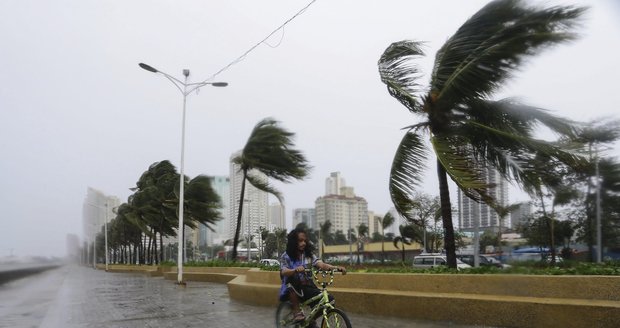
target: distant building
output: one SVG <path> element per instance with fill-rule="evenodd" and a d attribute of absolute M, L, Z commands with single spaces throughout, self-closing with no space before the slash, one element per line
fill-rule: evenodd
<path fill-rule="evenodd" d="M 266 227 L 268 231 L 273 232 L 277 228 L 282 229 L 286 229 L 286 224 L 284 207 L 279 203 L 272 203 L 269 207 L 268 216 L 269 214 L 269 219 L 268 223 Z"/>
<path fill-rule="evenodd" d="M 212 227 L 216 231 L 212 231 L 204 225 L 199 225 L 199 231 L 198 246 L 211 246 L 215 244 L 222 244 L 225 240 L 229 238 L 230 216 L 229 218 L 230 196 L 230 180 L 228 176 L 214 176 L 210 178 L 211 185 L 220 198 L 222 206 L 220 213 L 222 219 L 213 226 Z"/>
<path fill-rule="evenodd" d="M 243 206 L 240 231 L 240 238 L 243 242 L 248 235 L 253 236 L 255 242 L 259 241 L 258 235 L 259 227 L 268 227 L 268 195 L 266 192 L 259 190 L 246 181 L 245 188 L 244 202 Z M 242 152 L 239 151 L 231 155 L 230 162 L 230 191 L 229 224 L 228 239 L 234 239 L 237 223 L 243 175 L 239 166 L 231 160 Z M 253 169 L 249 174 L 264 182 L 268 180 L 267 176 Z"/>
<path fill-rule="evenodd" d="M 399 226 L 404 225 L 408 225 L 409 223 L 406 219 L 406 218 L 402 216 L 398 213 L 394 207 L 392 207 L 388 212 L 394 217 L 394 221 L 392 225 L 391 225 L 385 229 L 385 234 L 391 233 L 395 236 L 399 236 L 400 234 Z"/>
<path fill-rule="evenodd" d="M 379 220 L 383 218 L 371 211 L 368 211 L 368 237 L 372 237 L 372 235 L 376 232 L 380 233 L 381 235 L 381 224 Z"/>
<path fill-rule="evenodd" d="M 304 223 L 310 228 L 315 230 L 319 228 L 316 218 L 316 213 L 315 208 L 301 208 L 299 209 L 294 209 L 293 212 L 292 228 L 296 227 L 299 223 Z"/>
<path fill-rule="evenodd" d="M 340 195 L 341 189 L 341 188 L 346 186 L 345 179 L 341 177 L 340 172 L 332 172 L 328 178 L 326 178 L 325 187 L 325 195 Z"/>
<path fill-rule="evenodd" d="M 85 262 L 80 251 L 80 241 L 78 236 L 74 234 L 66 234 L 66 248 L 67 260 L 73 263 L 80 263 L 81 260 Z"/>
<path fill-rule="evenodd" d="M 88 186 L 86 195 L 83 202 L 82 215 L 82 219 L 83 239 L 86 244 L 88 257 L 88 261 L 92 261 L 93 257 L 101 258 L 105 257 L 105 254 L 93 254 L 96 235 L 103 232 L 106 221 L 108 222 L 115 218 L 116 214 L 114 212 L 120 204 L 119 198 L 115 196 L 109 196 L 98 190 Z"/>
<path fill-rule="evenodd" d="M 468 232 L 472 232 L 475 228 L 476 221 L 478 221 L 479 231 L 488 230 L 492 230 L 497 231 L 499 226 L 499 215 L 490 207 L 485 204 L 477 202 L 469 198 L 459 189 L 457 192 L 458 200 L 458 209 L 459 227 L 461 231 Z M 485 172 L 485 178 L 487 183 L 495 186 L 489 189 L 489 192 L 497 201 L 501 206 L 506 206 L 508 199 L 508 192 L 507 183 L 497 171 L 489 168 Z M 502 222 L 504 228 L 509 227 L 509 217 Z"/>
<path fill-rule="evenodd" d="M 334 232 L 341 230 L 346 236 L 351 228 L 357 231 L 357 227 L 362 223 L 368 225 L 368 210 L 367 201 L 363 198 L 355 195 L 352 187 L 341 187 L 339 194 L 331 194 L 320 197 L 315 201 L 316 221 L 318 226 L 329 220 L 332 225 L 331 231 Z"/>
<path fill-rule="evenodd" d="M 522 202 L 518 208 L 514 210 L 510 213 L 511 223 L 510 225 L 511 229 L 516 230 L 518 226 L 527 223 L 527 221 L 531 216 L 533 212 L 533 208 L 531 203 L 527 202 Z"/>

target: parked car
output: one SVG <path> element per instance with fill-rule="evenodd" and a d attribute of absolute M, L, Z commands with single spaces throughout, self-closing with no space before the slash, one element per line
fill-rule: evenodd
<path fill-rule="evenodd" d="M 494 257 L 487 255 L 479 255 L 479 266 L 492 266 L 500 268 L 506 268 L 511 265 L 505 264 L 498 260 Z M 474 255 L 470 254 L 456 254 L 456 258 L 468 264 L 473 267 L 474 265 Z"/>
<path fill-rule="evenodd" d="M 261 265 L 272 266 L 280 266 L 280 262 L 278 260 L 274 259 L 261 259 L 260 262 Z"/>
<path fill-rule="evenodd" d="M 446 256 L 442 254 L 438 255 L 430 254 L 420 254 L 422 255 L 415 256 L 413 262 L 413 267 L 415 268 L 426 269 L 441 266 L 447 265 L 447 260 Z M 457 270 L 466 269 L 472 267 L 458 259 L 457 260 Z"/>

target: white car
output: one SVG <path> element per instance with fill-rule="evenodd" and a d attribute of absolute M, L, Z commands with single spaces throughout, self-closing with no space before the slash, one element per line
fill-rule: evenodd
<path fill-rule="evenodd" d="M 272 259 L 261 259 L 260 262 L 261 265 L 272 266 L 280 266 L 280 262 L 278 260 Z"/>
<path fill-rule="evenodd" d="M 431 268 L 444 265 L 443 266 L 447 265 L 447 259 L 445 255 L 422 254 L 414 257 L 413 264 L 413 268 L 426 269 Z M 457 270 L 468 268 L 472 267 L 458 259 L 457 260 Z"/>

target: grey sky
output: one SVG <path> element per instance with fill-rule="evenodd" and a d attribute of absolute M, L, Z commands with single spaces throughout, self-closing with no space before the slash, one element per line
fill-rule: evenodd
<path fill-rule="evenodd" d="M 164 78 L 140 69 L 137 65 L 141 61 L 180 78 L 182 69 L 190 68 L 192 81 L 202 81 L 224 67 L 311 1 L 307 0 L 225 1 L 164 1 L 0 0 L 0 209 L 0 221 L 4 236 L 0 240 L 0 257 L 8 254 L 11 248 L 15 254 L 64 255 L 65 233 L 81 234 L 82 204 L 88 185 L 125 201 L 140 174 L 153 162 L 167 159 L 179 167 L 182 95 Z M 318 0 L 305 12 L 245 58 L 215 78 L 230 83 L 229 88 L 206 88 L 189 97 L 186 138 L 186 175 L 227 175 L 230 154 L 243 146 L 252 127 L 262 118 L 272 116 L 297 134 L 297 146 L 304 151 L 314 168 L 310 179 L 287 186 L 278 185 L 285 194 L 288 218 L 293 208 L 314 206 L 314 200 L 324 192 L 324 181 L 331 171 L 340 171 L 358 195 L 368 199 L 370 210 L 384 214 L 391 206 L 386 186 L 393 154 L 403 134 L 400 128 L 415 121 L 403 106 L 389 96 L 378 76 L 376 62 L 389 43 L 405 39 L 427 40 L 427 58 L 421 62 L 429 73 L 435 51 L 468 17 L 489 1 L 484 0 L 452 1 L 372 1 Z M 572 44 L 557 47 L 534 59 L 499 96 L 523 96 L 528 102 L 576 120 L 586 120 L 615 113 L 620 96 L 615 78 L 620 74 L 620 7 L 612 0 L 562 1 L 563 4 L 591 4 L 583 30 L 583 38 Z M 437 195 L 434 168 L 431 164 L 424 191 Z"/>

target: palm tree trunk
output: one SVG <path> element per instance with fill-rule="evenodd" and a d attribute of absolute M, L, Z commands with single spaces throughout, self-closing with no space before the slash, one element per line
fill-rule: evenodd
<path fill-rule="evenodd" d="M 163 237 L 161 233 L 160 233 L 159 237 L 160 243 L 160 253 L 159 257 L 160 259 L 160 263 L 163 261 L 164 257 L 164 251 L 165 249 L 163 245 Z"/>
<path fill-rule="evenodd" d="M 384 249 L 385 233 L 383 229 L 382 233 L 382 263 L 386 262 L 385 261 L 385 253 Z M 383 224 L 382 227 L 383 228 Z"/>
<path fill-rule="evenodd" d="M 237 220 L 235 235 L 233 243 L 232 261 L 237 261 L 237 248 L 239 241 L 242 214 L 244 197 L 246 178 L 247 174 L 247 170 L 243 170 L 243 175 L 240 195 L 239 202 L 239 206 Z"/>
<path fill-rule="evenodd" d="M 454 230 L 452 221 L 452 217 L 450 197 L 446 171 L 438 159 L 437 161 L 437 171 L 439 183 L 442 220 L 444 231 L 444 245 L 446 250 L 447 262 L 449 268 L 457 269 L 456 260 L 456 250 Z"/>

